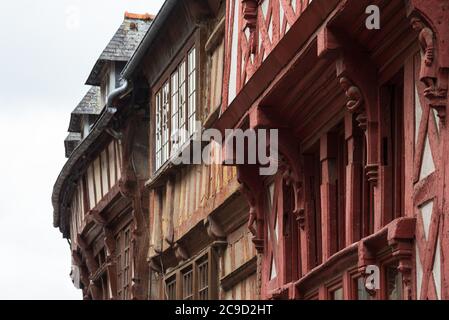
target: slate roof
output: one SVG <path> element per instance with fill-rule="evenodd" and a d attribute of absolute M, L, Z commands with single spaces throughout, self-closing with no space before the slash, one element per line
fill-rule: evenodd
<path fill-rule="evenodd" d="M 69 158 L 71 154 L 81 141 L 81 134 L 79 133 L 69 133 L 69 134 L 67 137 L 64 142 L 65 150 L 65 154 L 66 158 Z"/>
<path fill-rule="evenodd" d="M 92 86 L 75 109 L 72 111 L 69 127 L 69 132 L 81 132 L 81 119 L 82 115 L 93 115 L 95 116 L 100 114 L 102 109 L 100 105 L 100 87 L 96 87 Z"/>
<path fill-rule="evenodd" d="M 127 62 L 133 55 L 149 28 L 154 18 L 154 16 L 147 14 L 142 15 L 125 13 L 125 18 L 122 24 L 119 28 L 98 59 L 89 76 L 86 82 L 87 85 L 99 86 L 101 83 L 100 77 L 104 64 L 109 61 L 118 61 Z"/>

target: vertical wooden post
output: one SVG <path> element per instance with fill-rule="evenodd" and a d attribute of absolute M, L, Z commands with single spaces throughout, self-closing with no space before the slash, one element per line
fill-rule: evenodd
<path fill-rule="evenodd" d="M 329 298 L 328 290 L 324 284 L 321 284 L 318 290 L 318 299 L 321 300 L 328 300 Z"/>
<path fill-rule="evenodd" d="M 337 135 L 330 133 L 325 133 L 320 140 L 320 156 L 322 177 L 321 188 L 321 205 L 322 227 L 322 239 L 323 253 L 322 251 L 323 262 L 325 262 L 331 255 L 337 251 L 337 243 L 336 239 L 337 228 L 336 213 L 337 207 L 336 190 L 337 170 L 336 166 L 337 146 Z"/>
<path fill-rule="evenodd" d="M 352 278 L 350 273 L 348 272 L 350 271 L 347 271 L 343 273 L 343 299 L 346 300 L 354 300 L 352 286 Z"/>
<path fill-rule="evenodd" d="M 391 130 L 392 126 L 391 119 L 391 113 L 394 106 L 392 103 L 392 98 L 394 97 L 394 93 L 390 92 L 390 87 L 386 86 L 381 88 L 380 101 L 381 108 L 379 108 L 379 146 L 380 152 L 379 185 L 380 202 L 381 204 L 380 212 L 381 216 L 380 221 L 381 227 L 387 224 L 394 218 L 393 193 L 394 192 L 392 183 L 393 179 L 392 170 L 393 166 L 392 143 L 392 134 Z"/>
<path fill-rule="evenodd" d="M 305 222 L 305 227 L 300 232 L 300 241 L 302 245 L 301 252 L 301 262 L 302 275 L 307 273 L 318 264 L 316 263 L 321 260 L 321 234 L 316 233 L 318 228 L 317 223 L 320 219 L 320 207 L 319 199 L 315 199 L 315 192 L 316 186 L 319 182 L 319 177 L 315 177 L 314 173 L 315 171 L 315 161 L 319 161 L 312 155 L 304 155 L 304 187 L 306 191 L 305 194 L 305 213 L 306 217 Z"/>
<path fill-rule="evenodd" d="M 346 185 L 346 204 L 345 223 L 346 247 L 361 239 L 361 231 L 362 199 L 362 192 L 361 194 L 363 180 L 363 150 L 360 149 L 363 147 L 363 137 L 360 133 L 353 114 L 347 112 L 345 116 L 345 138 L 347 146 Z"/>
<path fill-rule="evenodd" d="M 169 245 L 172 245 L 174 240 L 174 234 L 173 211 L 174 189 L 174 182 L 171 176 L 167 181 L 166 185 L 164 206 L 162 214 L 164 227 L 163 229 L 163 233 L 164 238 Z"/>

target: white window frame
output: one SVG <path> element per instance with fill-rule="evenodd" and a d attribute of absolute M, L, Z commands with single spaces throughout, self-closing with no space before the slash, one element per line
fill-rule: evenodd
<path fill-rule="evenodd" d="M 198 129 L 196 124 L 197 118 L 197 83 L 198 81 L 197 50 L 194 44 L 188 51 L 156 92 L 155 99 L 155 166 L 154 171 L 158 171 L 170 157 L 177 153 L 182 146 L 191 138 Z"/>

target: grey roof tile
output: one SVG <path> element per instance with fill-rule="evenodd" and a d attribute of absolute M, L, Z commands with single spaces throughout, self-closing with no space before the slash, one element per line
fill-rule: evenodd
<path fill-rule="evenodd" d="M 79 133 L 69 133 L 69 134 L 65 140 L 64 142 L 65 148 L 65 156 L 68 158 L 76 147 L 77 147 L 81 140 L 81 134 Z"/>
<path fill-rule="evenodd" d="M 109 61 L 118 61 L 127 62 L 132 56 L 151 25 L 153 17 L 149 15 L 135 15 L 126 13 L 125 18 L 123 22 L 99 57 L 88 78 L 86 84 L 100 86 L 100 74 L 105 63 Z M 135 18 L 132 16 L 139 16 L 144 18 Z"/>
<path fill-rule="evenodd" d="M 71 116 L 69 127 L 69 132 L 81 132 L 81 119 L 82 115 L 98 115 L 101 113 L 102 107 L 100 104 L 100 88 L 98 87 L 92 86 L 75 109 L 72 111 Z"/>

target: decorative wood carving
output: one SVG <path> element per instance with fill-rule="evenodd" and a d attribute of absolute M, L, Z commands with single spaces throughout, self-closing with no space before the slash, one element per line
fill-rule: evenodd
<path fill-rule="evenodd" d="M 80 277 L 81 283 L 83 286 L 83 288 L 87 288 L 89 285 L 89 277 L 87 269 L 85 265 L 82 260 L 82 258 L 78 252 L 76 251 L 72 251 L 72 258 L 73 264 L 79 268 L 80 272 Z"/>
<path fill-rule="evenodd" d="M 436 69 L 436 56 L 435 35 L 432 29 L 427 26 L 421 18 L 417 17 L 412 17 L 411 22 L 412 28 L 419 33 L 418 39 L 420 44 L 421 54 L 422 60 L 420 72 L 420 79 L 426 86 L 424 92 L 428 94 L 436 89 L 437 70 Z"/>
<path fill-rule="evenodd" d="M 216 248 L 219 255 L 220 255 L 227 246 L 226 235 L 221 226 L 209 215 L 208 217 L 204 219 L 203 223 L 207 233 L 209 237 L 213 240 L 212 246 Z"/>
<path fill-rule="evenodd" d="M 104 227 L 107 223 L 107 221 L 103 216 L 98 210 L 92 209 L 88 214 L 88 219 L 91 219 L 93 222 L 101 227 Z"/>
<path fill-rule="evenodd" d="M 247 184 L 241 182 L 240 191 L 246 197 L 249 204 L 249 211 L 248 228 L 254 237 L 255 236 L 257 235 L 257 231 L 255 227 L 255 226 L 257 219 L 256 199 L 256 195 L 253 194 Z"/>
<path fill-rule="evenodd" d="M 301 229 L 304 229 L 305 225 L 305 212 L 302 193 L 303 189 L 302 181 L 299 180 L 295 175 L 290 165 L 286 162 L 284 165 L 283 179 L 288 187 L 292 187 L 294 195 L 294 207 L 293 212 L 298 222 Z"/>
<path fill-rule="evenodd" d="M 319 57 L 327 59 L 333 58 L 337 56 L 336 65 L 337 78 L 347 98 L 346 106 L 349 112 L 356 114 L 356 119 L 360 128 L 364 130 L 366 138 L 367 158 L 365 163 L 367 170 L 367 179 L 376 186 L 377 180 L 379 162 L 378 145 L 378 114 L 379 102 L 377 90 L 378 85 L 377 80 L 377 71 L 374 64 L 359 45 L 353 41 L 340 30 L 332 31 L 327 27 L 320 31 L 318 36 L 319 44 L 317 53 Z M 338 53 L 338 56 L 336 54 L 332 55 L 329 53 Z"/>
<path fill-rule="evenodd" d="M 363 97 L 361 92 L 359 88 L 352 83 L 347 77 L 341 77 L 339 82 L 341 86 L 345 92 L 348 101 L 346 105 L 349 112 L 354 113 L 359 113 L 364 111 L 363 101 Z"/>
<path fill-rule="evenodd" d="M 378 254 L 382 253 L 387 246 L 391 251 L 391 257 L 395 259 L 398 263 L 398 271 L 401 272 L 404 290 L 406 299 L 411 299 L 411 281 L 412 277 L 411 272 L 412 268 L 413 246 L 415 236 L 416 218 L 398 218 L 389 223 L 389 224 L 374 234 L 360 241 L 359 248 L 358 266 L 361 273 L 366 275 L 365 270 L 368 265 L 377 265 L 378 259 Z M 367 290 L 371 294 L 375 293 Z"/>
<path fill-rule="evenodd" d="M 90 274 L 93 274 L 98 269 L 98 265 L 91 250 L 88 245 L 84 239 L 81 235 L 77 235 L 77 242 L 86 261 L 86 264 Z"/>
<path fill-rule="evenodd" d="M 160 258 L 160 256 L 158 255 L 149 259 L 149 266 L 150 270 L 159 274 L 162 274 L 163 272 L 160 262 L 158 261 Z"/>
<path fill-rule="evenodd" d="M 237 168 L 237 177 L 240 184 L 241 184 L 240 191 L 246 198 L 250 207 L 249 212 L 248 228 L 254 236 L 253 241 L 258 252 L 263 252 L 264 244 L 264 200 L 263 196 L 265 192 L 263 188 L 263 183 L 259 175 L 257 166 L 253 165 L 239 165 Z"/>
<path fill-rule="evenodd" d="M 421 63 L 419 77 L 420 81 L 425 84 L 425 88 L 423 94 L 429 101 L 431 107 L 436 109 L 438 116 L 444 121 L 446 115 L 447 95 L 447 88 L 438 87 L 438 56 L 436 40 L 436 36 L 434 32 L 424 20 L 422 17 L 415 13 L 415 15 L 410 20 L 411 26 L 418 34 L 418 40 L 420 45 L 421 57 Z"/>
<path fill-rule="evenodd" d="M 178 261 L 178 263 L 181 263 L 189 259 L 190 257 L 188 253 L 184 247 L 178 242 L 174 243 L 173 247 L 175 255 Z"/>
<path fill-rule="evenodd" d="M 411 26 L 418 34 L 418 40 L 420 45 L 422 61 L 420 71 L 420 81 L 425 84 L 425 88 L 422 93 L 428 100 L 431 107 L 435 109 L 439 117 L 444 121 L 446 116 L 449 67 L 449 50 L 448 46 L 449 40 L 449 27 L 447 23 L 442 23 L 442 21 L 448 21 L 449 17 L 448 8 L 449 4 L 448 0 L 406 0 L 407 13 L 410 19 Z"/>
<path fill-rule="evenodd" d="M 301 157 L 299 151 L 299 147 L 298 140 L 296 140 L 290 129 L 279 119 L 283 119 L 281 114 L 277 114 L 275 108 L 265 107 L 258 106 L 251 111 L 249 116 L 250 126 L 251 129 L 278 129 L 278 159 L 274 159 L 284 172 L 283 177 L 287 185 L 292 187 L 294 195 L 294 207 L 293 212 L 301 228 L 304 228 L 305 222 L 305 215 L 303 195 L 302 176 L 303 171 Z M 268 144 L 266 148 L 270 148 Z"/>
<path fill-rule="evenodd" d="M 355 85 L 348 77 L 342 76 L 339 81 L 342 88 L 345 92 L 345 94 L 348 100 L 346 105 L 348 112 L 356 114 L 356 118 L 358 125 L 365 133 L 367 137 L 367 141 L 371 141 L 368 137 L 369 133 L 367 132 L 368 126 L 368 119 L 365 107 L 364 98 L 360 88 Z M 378 165 L 376 160 L 376 163 L 366 163 L 365 167 L 366 171 L 367 180 L 375 185 L 377 184 L 378 178 Z"/>

